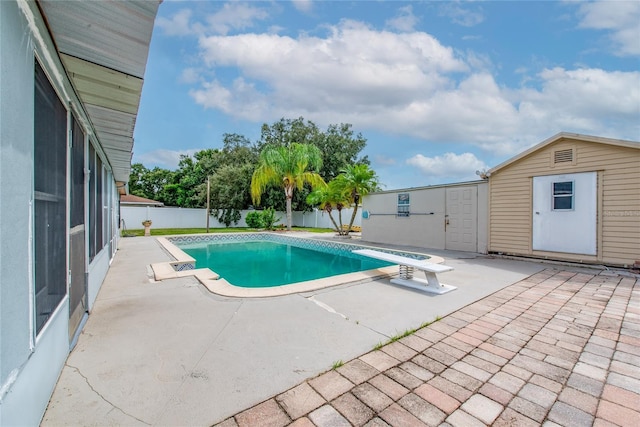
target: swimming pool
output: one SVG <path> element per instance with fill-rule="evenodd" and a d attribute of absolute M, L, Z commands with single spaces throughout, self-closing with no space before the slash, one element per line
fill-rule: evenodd
<path fill-rule="evenodd" d="M 235 286 L 253 288 L 279 286 L 327 277 L 390 266 L 394 264 L 351 253 L 348 249 L 317 246 L 313 249 L 292 244 L 297 242 L 281 242 L 269 240 L 245 240 L 247 241 L 217 242 L 205 242 L 177 245 L 186 253 L 194 258 L 196 268 L 209 268 Z"/>
<path fill-rule="evenodd" d="M 193 275 L 212 292 L 228 296 L 273 296 L 318 289 L 335 285 L 392 276 L 398 271 L 394 264 L 351 253 L 357 249 L 373 249 L 369 246 L 329 240 L 262 232 L 258 233 L 238 233 L 176 236 L 156 239 L 175 260 L 169 263 L 151 264 L 156 280 Z M 437 257 L 431 259 L 430 255 L 379 248 L 374 249 L 416 259 L 430 259 L 430 262 L 441 262 Z"/>

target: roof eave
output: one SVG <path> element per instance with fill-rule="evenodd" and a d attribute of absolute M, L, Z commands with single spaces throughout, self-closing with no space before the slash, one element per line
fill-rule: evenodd
<path fill-rule="evenodd" d="M 139 106 L 152 32 L 160 0 L 133 0 L 125 2 L 72 2 L 40 0 L 39 5 L 67 73 L 89 119 L 99 143 L 106 157 L 116 181 L 128 183 L 133 149 L 133 134 Z"/>
<path fill-rule="evenodd" d="M 640 149 L 640 143 L 634 141 L 608 138 L 582 134 L 565 132 L 561 132 L 537 144 L 487 171 L 485 175 L 489 176 L 494 173 L 545 147 L 549 145 L 557 142 L 563 139 L 573 139 L 587 142 L 607 144 L 612 145 Z"/>

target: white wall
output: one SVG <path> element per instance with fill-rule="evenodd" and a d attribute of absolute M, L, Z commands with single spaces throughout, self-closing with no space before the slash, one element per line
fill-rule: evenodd
<path fill-rule="evenodd" d="M 142 222 L 147 219 L 152 220 L 152 228 L 206 228 L 206 209 L 166 207 L 121 206 L 121 218 L 124 222 L 124 229 L 143 229 Z M 292 225 L 300 227 L 334 228 L 327 213 L 322 211 L 313 211 L 308 213 L 292 212 Z M 236 224 L 232 224 L 231 227 L 246 227 L 245 219 L 250 210 L 241 211 L 241 220 Z M 343 209 L 342 216 L 343 225 L 349 223 L 353 210 L 349 209 Z M 225 228 L 224 224 L 218 222 L 212 215 L 209 220 L 210 228 Z M 286 224 L 286 212 L 276 212 L 276 218 L 281 217 L 277 224 Z M 361 225 L 360 208 L 353 225 Z M 333 211 L 333 218 L 338 222 L 337 212 Z"/>
<path fill-rule="evenodd" d="M 88 268 L 87 298 L 88 308 L 89 312 L 92 309 L 100 289 L 108 271 L 110 264 L 111 256 L 108 245 L 105 246 L 94 258 Z"/>
<path fill-rule="evenodd" d="M 43 68 L 49 73 L 62 75 L 57 61 L 43 52 L 53 50 L 52 42 L 34 36 L 34 31 L 46 35 L 44 23 L 40 21 L 36 3 L 21 3 L 22 11 L 14 1 L 0 1 L 0 94 L 0 206 L 0 348 L 0 425 L 38 425 L 40 421 L 69 351 L 68 324 L 68 298 L 63 299 L 35 339 L 33 329 L 32 291 L 33 287 L 32 234 L 33 213 L 34 109 L 34 51 L 40 55 Z M 24 14 L 30 16 L 29 22 L 40 27 L 30 27 Z"/>
<path fill-rule="evenodd" d="M 77 114 L 83 115 L 77 98 L 53 44 L 36 2 L 19 2 L 2 0 L 0 6 L 0 120 L 0 223 L 0 425 L 38 425 L 41 419 L 69 352 L 69 298 L 65 296 L 37 335 L 34 330 L 33 260 L 34 136 L 34 63 L 36 54 L 64 106 L 74 105 Z M 89 281 L 94 284 L 89 295 L 93 300 L 110 264 L 107 245 L 93 263 Z M 115 184 L 109 184 L 110 191 L 115 191 Z M 79 122 L 86 123 L 90 122 L 85 118 Z"/>
<path fill-rule="evenodd" d="M 69 353 L 69 342 L 68 338 L 69 322 L 69 312 L 68 297 L 65 297 L 47 322 L 40 334 L 35 348 L 27 363 L 22 366 L 10 388 L 0 402 L 0 426 L 35 426 L 39 425 L 57 381 L 60 373 Z"/>
<path fill-rule="evenodd" d="M 478 207 L 477 230 L 477 241 L 478 253 L 488 254 L 489 213 L 489 202 L 488 183 L 486 184 L 477 186 L 478 190 L 477 195 L 478 202 L 477 207 Z"/>
<path fill-rule="evenodd" d="M 5 416 L 4 400 L 20 371 L 22 365 L 26 363 L 31 353 L 31 329 L 30 290 L 32 285 L 29 261 L 31 254 L 30 240 L 31 230 L 33 182 L 34 100 L 34 58 L 32 52 L 33 47 L 26 21 L 14 2 L 0 1 L 0 126 L 0 325 L 2 329 L 0 335 L 0 425 L 4 425 L 3 420 Z"/>
<path fill-rule="evenodd" d="M 488 186 L 486 182 L 470 182 L 464 183 L 389 191 L 370 194 L 364 197 L 363 209 L 369 213 L 369 219 L 362 219 L 362 239 L 373 242 L 412 246 L 437 249 L 446 249 L 445 219 L 446 211 L 446 188 L 474 185 L 478 188 L 477 237 L 477 251 L 481 253 L 487 253 L 488 231 Z M 404 217 L 397 216 L 398 193 L 410 193 L 410 217 Z"/>
<path fill-rule="evenodd" d="M 315 210 L 311 212 L 293 212 L 292 221 L 294 226 L 304 227 L 325 228 L 334 228 L 328 213 L 325 211 Z M 341 215 L 343 225 L 348 225 L 350 221 L 353 212 L 353 208 L 344 208 Z M 362 222 L 362 209 L 359 207 L 353 226 L 361 226 Z M 331 214 L 338 225 L 340 223 L 338 213 L 335 209 Z M 286 217 L 284 214 L 283 217 L 286 222 Z"/>
<path fill-rule="evenodd" d="M 390 243 L 402 245 L 441 249 L 445 248 L 444 220 L 445 210 L 445 188 L 441 187 L 425 190 L 421 190 L 389 192 L 366 195 L 363 202 L 363 209 L 369 212 L 369 218 L 363 220 L 362 229 L 362 236 L 363 240 L 380 243 Z M 398 193 L 410 193 L 411 216 L 407 217 L 397 217 L 397 211 Z"/>

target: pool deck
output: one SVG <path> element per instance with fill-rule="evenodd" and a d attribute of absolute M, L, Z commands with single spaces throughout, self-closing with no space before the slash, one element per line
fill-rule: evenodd
<path fill-rule="evenodd" d="M 438 425 L 444 422 L 450 425 L 640 425 L 640 284 L 636 276 L 594 269 L 487 257 L 475 254 L 397 247 L 441 256 L 455 270 L 441 275 L 442 282 L 459 287 L 456 291 L 436 296 L 391 285 L 388 279 L 358 282 L 305 293 L 266 298 L 235 298 L 213 295 L 193 277 L 180 277 L 160 282 L 153 281 L 149 264 L 170 259 L 154 238 L 123 238 L 85 328 L 65 365 L 41 425 L 200 425 L 245 426 Z M 373 351 L 374 345 L 434 319 L 443 318 L 409 336 Z"/>

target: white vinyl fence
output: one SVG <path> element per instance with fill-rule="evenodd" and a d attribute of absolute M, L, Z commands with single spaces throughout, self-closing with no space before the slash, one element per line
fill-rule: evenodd
<path fill-rule="evenodd" d="M 152 228 L 206 228 L 206 209 L 200 208 L 156 207 L 134 206 L 121 206 L 121 229 L 139 229 L 143 228 L 141 223 L 148 219 L 152 221 Z M 305 213 L 293 211 L 292 220 L 292 226 L 305 227 L 334 228 L 327 212 L 317 210 Z M 349 223 L 353 210 L 349 208 L 342 211 L 342 219 L 344 225 Z M 241 211 L 241 219 L 236 225 L 232 223 L 230 227 L 246 227 L 245 217 L 250 210 Z M 218 221 L 211 215 L 209 221 L 210 228 L 221 228 L 226 226 Z M 286 224 L 286 212 L 276 212 L 276 218 L 281 218 L 276 224 Z M 357 226 L 361 226 L 361 209 L 359 209 L 354 222 Z M 331 214 L 338 223 L 338 214 L 336 210 Z"/>

